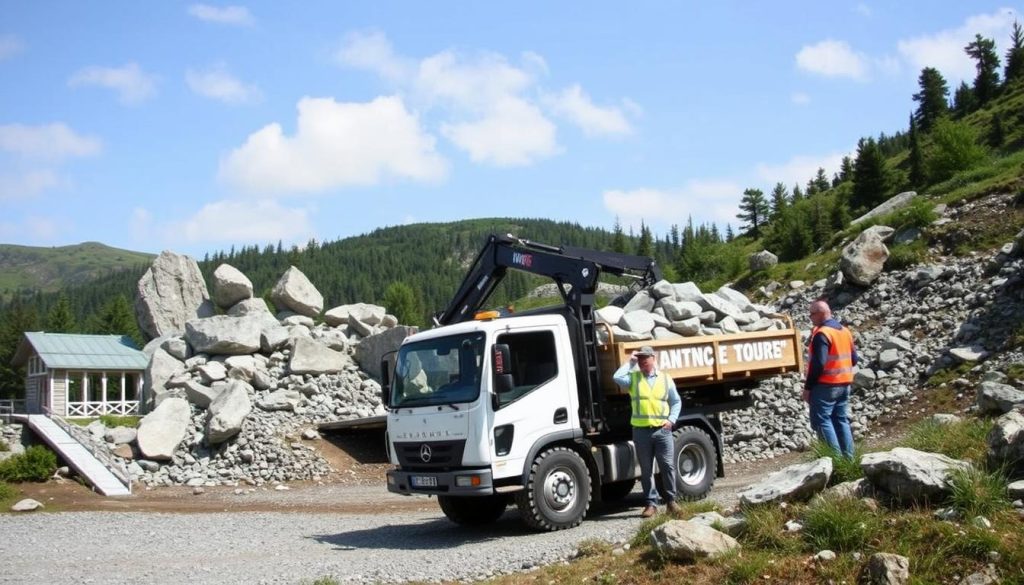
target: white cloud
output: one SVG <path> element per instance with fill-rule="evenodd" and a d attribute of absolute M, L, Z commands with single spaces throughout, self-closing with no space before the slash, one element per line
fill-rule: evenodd
<path fill-rule="evenodd" d="M 344 44 L 334 55 L 339 64 L 354 68 L 372 71 L 384 78 L 396 82 L 400 82 L 409 78 L 416 65 L 396 55 L 388 39 L 383 33 L 377 32 L 353 33 L 348 35 Z"/>
<path fill-rule="evenodd" d="M 618 217 L 624 226 L 639 227 L 641 220 L 648 226 L 666 230 L 673 224 L 683 226 L 690 217 L 696 225 L 710 222 L 720 225 L 736 222 L 737 207 L 743 188 L 731 181 L 713 180 L 691 180 L 685 186 L 675 189 L 638 188 L 627 190 L 607 190 L 602 195 L 605 208 Z"/>
<path fill-rule="evenodd" d="M 552 111 L 567 118 L 582 129 L 587 136 L 604 135 L 624 135 L 632 133 L 632 127 L 621 110 L 617 108 L 596 106 L 578 84 L 574 85 L 557 94 L 546 96 L 545 102 Z"/>
<path fill-rule="evenodd" d="M 406 109 L 401 99 L 396 97 L 379 97 L 368 103 L 339 103 L 331 98 L 306 98 L 299 100 L 297 128 L 295 136 L 286 136 L 279 123 L 270 124 L 250 135 L 244 144 L 227 155 L 220 164 L 219 175 L 222 180 L 244 191 L 254 193 L 307 193 L 358 185 L 373 185 L 388 177 L 421 181 L 439 180 L 447 174 L 447 163 L 434 149 L 435 140 L 421 128 L 418 118 Z"/>
<path fill-rule="evenodd" d="M 206 204 L 193 216 L 181 222 L 173 222 L 159 229 L 166 237 L 177 239 L 182 237 L 189 242 L 268 242 L 277 240 L 292 241 L 306 241 L 316 235 L 307 210 L 300 208 L 287 208 L 272 200 L 245 201 L 223 200 Z M 149 218 L 148 211 L 141 210 L 145 218 Z"/>
<path fill-rule="evenodd" d="M 789 188 L 798 183 L 803 190 L 809 180 L 815 177 L 819 168 L 823 168 L 827 177 L 831 180 L 833 174 L 840 171 L 843 156 L 854 156 L 848 152 L 841 152 L 816 156 L 802 155 L 794 156 L 784 163 L 774 165 L 766 163 L 757 163 L 755 170 L 757 176 L 767 185 L 773 185 L 780 181 Z"/>
<path fill-rule="evenodd" d="M 18 37 L 11 35 L 0 35 L 0 62 L 20 53 L 20 52 L 24 50 L 24 44 Z"/>
<path fill-rule="evenodd" d="M 793 92 L 791 95 L 791 102 L 796 105 L 801 106 L 807 105 L 812 101 L 809 95 L 803 92 Z"/>
<path fill-rule="evenodd" d="M 797 66 L 803 70 L 828 77 L 844 77 L 860 81 L 866 80 L 868 76 L 868 60 L 863 54 L 855 52 L 845 41 L 838 41 L 829 39 L 813 45 L 805 45 L 796 55 Z"/>
<path fill-rule="evenodd" d="M 471 122 L 442 125 L 441 133 L 463 150 L 467 151 L 473 161 L 503 167 L 528 165 L 539 159 L 550 157 L 561 152 L 556 140 L 556 128 L 534 105 L 515 97 L 507 97 L 492 105 L 491 110 L 482 118 Z"/>
<path fill-rule="evenodd" d="M 0 201 L 31 198 L 42 192 L 57 187 L 63 183 L 56 173 L 48 169 L 35 170 L 13 175 L 0 175 Z"/>
<path fill-rule="evenodd" d="M 251 26 L 255 23 L 254 19 L 246 7 L 242 6 L 232 6 L 218 7 L 205 4 L 194 4 L 188 7 L 188 14 L 203 21 L 238 26 Z"/>
<path fill-rule="evenodd" d="M 512 66 L 500 55 L 489 53 L 482 54 L 473 60 L 462 59 L 452 51 L 444 51 L 420 61 L 415 80 L 417 89 L 432 98 L 444 101 L 450 105 L 477 110 L 488 110 L 491 103 L 519 95 L 534 84 L 533 78 L 525 70 Z"/>
<path fill-rule="evenodd" d="M 969 17 L 962 25 L 954 29 L 947 29 L 931 35 L 924 35 L 899 41 L 897 47 L 900 54 L 909 64 L 916 76 L 924 67 L 934 67 L 949 81 L 951 92 L 961 81 L 974 79 L 975 73 L 975 62 L 965 53 L 964 48 L 975 39 L 975 34 L 995 40 L 997 47 L 1008 40 L 1013 21 L 1022 19 L 1017 11 L 1011 8 L 1004 8 L 990 14 L 982 14 Z M 1004 51 L 998 49 L 1001 58 Z"/>
<path fill-rule="evenodd" d="M 196 70 L 190 69 L 186 71 L 186 83 L 192 91 L 199 95 L 230 104 L 240 104 L 257 102 L 262 99 L 262 93 L 257 86 L 243 83 L 228 72 L 223 64 L 219 64 L 205 70 Z"/>
<path fill-rule="evenodd" d="M 122 103 L 131 105 L 140 103 L 156 94 L 157 77 L 145 72 L 135 63 L 130 63 L 120 67 L 109 67 L 91 66 L 79 70 L 69 79 L 68 83 L 70 87 L 97 86 L 113 90 L 118 93 L 119 99 Z"/>
<path fill-rule="evenodd" d="M 103 149 L 99 139 L 81 135 L 62 123 L 52 123 L 38 126 L 29 126 L 18 124 L 0 125 L 0 150 L 29 158 L 57 161 L 70 157 L 82 157 L 96 155 Z"/>

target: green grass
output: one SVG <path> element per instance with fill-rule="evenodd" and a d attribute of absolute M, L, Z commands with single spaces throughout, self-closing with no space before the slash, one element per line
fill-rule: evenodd
<path fill-rule="evenodd" d="M 863 549 L 880 528 L 880 520 L 877 514 L 873 511 L 861 500 L 852 498 L 824 497 L 818 499 L 806 508 L 802 520 L 804 527 L 802 534 L 805 541 L 813 550 L 854 551 Z"/>
<path fill-rule="evenodd" d="M 1010 507 L 1007 491 L 1008 480 L 1001 472 L 991 472 L 973 468 L 969 470 L 959 470 L 952 473 L 949 481 L 951 492 L 947 503 L 962 513 L 965 518 L 970 519 L 976 516 L 988 516 Z"/>
<path fill-rule="evenodd" d="M 937 387 L 942 385 L 951 383 L 955 379 L 965 376 L 973 366 L 968 363 L 963 363 L 953 367 L 940 369 L 930 376 L 925 385 L 932 387 Z"/>
<path fill-rule="evenodd" d="M 0 508 L 6 509 L 17 497 L 18 493 L 16 489 L 5 481 L 0 481 Z"/>
<path fill-rule="evenodd" d="M 138 270 L 140 276 L 155 255 L 113 248 L 96 242 L 87 242 L 81 244 L 57 247 L 37 247 L 0 244 L 0 291 L 12 291 L 24 288 L 53 292 L 64 288 L 71 284 L 77 284 L 109 272 L 126 269 Z"/>
<path fill-rule="evenodd" d="M 860 466 L 863 450 L 862 445 L 855 443 L 853 459 L 848 459 L 819 439 L 812 443 L 808 453 L 811 460 L 815 460 L 824 457 L 828 457 L 832 460 L 833 470 L 829 483 L 831 485 L 852 481 L 864 477 Z"/>
<path fill-rule="evenodd" d="M 84 427 L 98 420 L 104 424 L 107 428 L 113 428 L 121 426 L 132 428 L 137 428 L 142 418 L 139 416 L 102 415 L 98 417 L 87 417 L 68 419 L 72 424 Z"/>
<path fill-rule="evenodd" d="M 44 446 L 29 446 L 24 453 L 11 456 L 0 463 L 0 480 L 14 482 L 36 481 L 38 482 L 45 481 L 51 477 L 57 468 L 57 458 L 55 454 Z"/>
<path fill-rule="evenodd" d="M 743 546 L 784 553 L 789 552 L 794 552 L 800 549 L 800 544 L 798 537 L 785 531 L 785 523 L 791 519 L 787 514 L 788 508 L 784 509 L 774 504 L 766 504 L 746 508 L 743 513 L 747 521 L 747 526 L 745 531 L 739 539 Z"/>
<path fill-rule="evenodd" d="M 911 427 L 904 442 L 904 446 L 923 451 L 942 454 L 955 459 L 971 461 L 979 466 L 983 466 L 987 455 L 987 446 L 985 439 L 993 424 L 990 420 L 966 419 L 952 424 L 940 424 L 927 420 L 919 422 Z"/>
<path fill-rule="evenodd" d="M 2 439 L 0 439 L 0 451 L 9 451 L 10 447 L 6 440 Z"/>
<path fill-rule="evenodd" d="M 887 270 L 904 270 L 921 263 L 927 259 L 928 249 L 927 243 L 923 239 L 919 239 L 909 243 L 896 245 L 890 248 L 890 255 L 886 260 L 884 265 Z"/>
<path fill-rule="evenodd" d="M 1010 380 L 1017 381 L 1024 379 L 1024 364 L 1016 363 L 1017 364 L 1012 364 L 1007 368 L 1005 373 Z M 1021 345 L 1024 345 L 1024 326 L 1019 333 L 1021 340 Z"/>

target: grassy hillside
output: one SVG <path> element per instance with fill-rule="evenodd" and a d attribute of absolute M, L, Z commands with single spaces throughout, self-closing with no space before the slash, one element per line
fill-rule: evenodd
<path fill-rule="evenodd" d="M 103 275 L 150 263 L 154 255 L 109 247 L 99 242 L 86 242 L 81 244 L 58 247 L 36 247 L 0 244 L 0 299 L 8 299 L 15 291 L 28 289 L 45 292 L 55 292 L 69 286 L 82 284 Z"/>

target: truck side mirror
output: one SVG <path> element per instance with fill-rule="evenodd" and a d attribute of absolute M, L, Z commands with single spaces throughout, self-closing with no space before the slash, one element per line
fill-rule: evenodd
<path fill-rule="evenodd" d="M 495 344 L 492 349 L 492 370 L 494 375 L 495 387 L 495 391 L 498 395 L 511 391 L 515 385 L 514 379 L 511 373 L 511 362 L 509 346 L 506 344 Z"/>
<path fill-rule="evenodd" d="M 386 410 L 390 407 L 391 377 L 392 360 L 394 359 L 395 350 L 387 353 L 381 358 L 380 367 L 381 389 L 381 400 Z"/>

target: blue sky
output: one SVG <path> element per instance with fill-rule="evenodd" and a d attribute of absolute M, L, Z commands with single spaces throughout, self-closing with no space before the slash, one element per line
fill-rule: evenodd
<path fill-rule="evenodd" d="M 659 235 L 688 220 L 736 225 L 737 202 L 745 188 L 771 189 L 776 182 L 805 185 L 820 166 L 831 175 L 861 136 L 905 130 L 921 68 L 937 67 L 953 88 L 975 74 L 963 48 L 978 33 L 995 40 L 1002 59 L 1020 5 L 986 1 L 824 2 L 520 2 L 497 8 L 490 3 L 416 2 L 332 2 L 216 4 L 160 2 L 6 2 L 0 13 L 0 243 L 55 247 L 89 240 L 151 253 L 167 249 L 196 256 L 241 245 L 335 240 L 391 225 L 499 216 L 551 218 L 612 229 L 617 216 L 627 229 L 644 221 Z"/>

